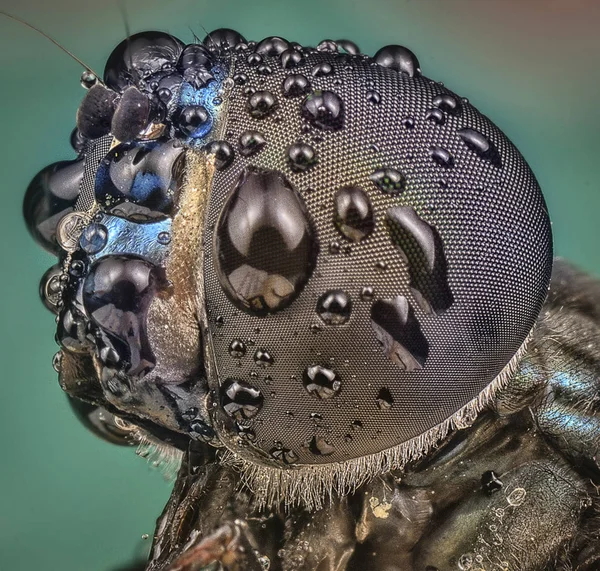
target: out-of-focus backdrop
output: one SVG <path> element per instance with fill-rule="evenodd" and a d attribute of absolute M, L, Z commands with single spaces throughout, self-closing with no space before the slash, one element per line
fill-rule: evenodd
<path fill-rule="evenodd" d="M 2 111 L 0 245 L 3 260 L 0 281 L 0 455 L 0 569 L 15 571 L 115 571 L 145 556 L 155 520 L 167 498 L 171 487 L 129 449 L 117 448 L 96 439 L 75 420 L 59 387 L 50 361 L 54 352 L 54 320 L 38 300 L 38 279 L 54 260 L 38 248 L 29 237 L 21 218 L 21 204 L 27 184 L 37 171 L 51 162 L 75 157 L 67 142 L 84 92 L 79 83 L 81 67 L 39 35 L 13 21 L 0 17 L 0 107 Z M 325 38 L 354 40 L 365 53 L 373 54 L 382 44 L 404 44 L 417 54 L 424 74 L 464 96 L 502 128 L 526 157 L 544 190 L 553 222 L 556 253 L 600 276 L 600 71 L 599 3 L 595 0 L 285 0 L 123 0 L 132 33 L 152 29 L 166 30 L 187 42 L 209 30 L 230 26 L 252 40 L 275 34 L 310 46 Z M 94 69 L 102 71 L 109 52 L 126 34 L 121 10 L 115 0 L 0 0 L 0 8 L 26 19 L 61 42 Z"/>

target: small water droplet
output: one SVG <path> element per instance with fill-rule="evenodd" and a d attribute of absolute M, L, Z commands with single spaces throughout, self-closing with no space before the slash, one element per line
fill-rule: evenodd
<path fill-rule="evenodd" d="M 263 58 L 260 54 L 256 53 L 252 53 L 248 55 L 247 60 L 248 65 L 255 67 L 262 63 Z"/>
<path fill-rule="evenodd" d="M 433 105 L 436 107 L 449 114 L 457 116 L 461 114 L 462 106 L 460 102 L 453 96 L 449 94 L 440 94 L 433 98 Z"/>
<path fill-rule="evenodd" d="M 498 476 L 494 471 L 487 471 L 482 474 L 481 478 L 481 482 L 482 488 L 486 493 L 490 495 L 498 491 L 503 487 L 503 483 Z"/>
<path fill-rule="evenodd" d="M 496 148 L 489 138 L 474 129 L 468 128 L 458 130 L 458 135 L 468 148 L 484 159 L 488 161 L 495 166 L 500 167 L 502 166 L 502 162 Z"/>
<path fill-rule="evenodd" d="M 334 218 L 334 222 L 339 231 L 348 239 L 357 243 L 366 238 L 374 229 L 375 223 L 372 206 L 367 194 L 364 190 L 358 187 L 347 187 L 339 190 L 334 197 L 334 205 L 335 211 Z"/>
<path fill-rule="evenodd" d="M 276 447 L 271 449 L 269 453 L 274 459 L 283 463 L 287 465 L 296 463 L 298 461 L 298 457 L 296 453 L 289 449 L 281 447 Z"/>
<path fill-rule="evenodd" d="M 223 170 L 230 166 L 234 159 L 235 155 L 233 148 L 227 141 L 215 140 L 208 143 L 205 147 L 205 151 L 210 155 L 214 156 L 216 170 Z"/>
<path fill-rule="evenodd" d="M 344 116 L 344 109 L 342 100 L 337 94 L 331 91 L 326 91 L 316 90 L 305 98 L 302 104 L 302 114 L 304 118 L 317 128 L 325 130 L 337 130 L 343 128 Z"/>
<path fill-rule="evenodd" d="M 340 391 L 341 385 L 341 381 L 336 372 L 331 369 L 323 367 L 319 365 L 308 366 L 304 372 L 303 377 L 304 388 L 311 394 L 321 399 L 328 399 L 333 397 Z"/>
<path fill-rule="evenodd" d="M 272 113 L 277 103 L 275 96 L 269 91 L 256 91 L 249 98 L 247 106 L 250 115 L 256 118 L 262 118 Z"/>
<path fill-rule="evenodd" d="M 401 120 L 401 124 L 406 128 L 409 129 L 413 129 L 415 124 L 415 121 L 413 117 L 405 117 Z"/>
<path fill-rule="evenodd" d="M 263 404 L 263 397 L 260 391 L 243 381 L 234 379 L 227 379 L 221 388 L 221 405 L 227 414 L 239 421 L 252 418 L 258 414 Z"/>
<path fill-rule="evenodd" d="M 361 300 L 366 301 L 372 301 L 374 297 L 374 288 L 370 286 L 365 286 L 361 288 L 360 292 L 360 296 Z"/>
<path fill-rule="evenodd" d="M 243 341 L 239 339 L 235 339 L 230 342 L 229 348 L 229 352 L 231 356 L 236 358 L 240 358 L 244 356 L 246 352 L 246 347 Z"/>
<path fill-rule="evenodd" d="M 81 235 L 79 242 L 82 249 L 89 254 L 95 254 L 101 251 L 106 245 L 108 238 L 108 233 L 107 229 L 104 225 L 97 223 L 92 223 L 86 226 Z"/>
<path fill-rule="evenodd" d="M 279 55 L 289 48 L 290 45 L 288 41 L 283 38 L 275 36 L 271 36 L 264 39 L 256 45 L 255 52 L 266 56 L 277 56 Z"/>
<path fill-rule="evenodd" d="M 255 351 L 253 358 L 256 364 L 260 367 L 264 368 L 273 365 L 274 360 L 271 354 L 265 349 L 260 348 Z"/>
<path fill-rule="evenodd" d="M 242 73 L 236 73 L 233 77 L 233 79 L 236 85 L 244 85 L 246 84 L 248 80 L 248 76 L 246 74 Z"/>
<path fill-rule="evenodd" d="M 335 241 L 331 241 L 329 245 L 328 250 L 330 254 L 335 255 L 340 253 L 340 246 L 339 242 Z"/>
<path fill-rule="evenodd" d="M 426 120 L 434 123 L 438 125 L 443 125 L 446 120 L 444 115 L 440 109 L 437 108 L 427 109 L 425 116 Z"/>
<path fill-rule="evenodd" d="M 369 90 L 366 95 L 367 101 L 374 104 L 379 104 L 381 101 L 381 96 L 378 91 L 373 90 Z"/>
<path fill-rule="evenodd" d="M 373 172 L 369 177 L 372 182 L 382 191 L 389 194 L 398 194 L 406 189 L 406 177 L 399 171 L 392 168 L 380 168 Z"/>
<path fill-rule="evenodd" d="M 317 306 L 316 310 L 320 318 L 328 325 L 341 325 L 346 323 L 349 319 L 351 314 L 352 304 L 350 297 L 343 290 L 330 290 L 320 296 L 317 302 Z"/>
<path fill-rule="evenodd" d="M 352 420 L 351 426 L 352 430 L 359 430 L 363 428 L 363 423 L 359 420 L 354 420 L 353 422 Z"/>
<path fill-rule="evenodd" d="M 304 60 L 303 54 L 298 50 L 291 48 L 281 53 L 280 58 L 281 64 L 284 69 L 291 69 L 296 67 L 302 64 Z"/>
<path fill-rule="evenodd" d="M 290 74 L 285 79 L 283 83 L 283 92 L 286 97 L 295 97 L 304 95 L 310 92 L 311 88 L 310 82 L 308 80 L 303 74 Z"/>
<path fill-rule="evenodd" d="M 429 153 L 433 160 L 439 165 L 448 168 L 452 167 L 454 164 L 454 159 L 448 150 L 441 147 L 435 146 L 429 147 Z"/>
<path fill-rule="evenodd" d="M 302 143 L 295 143 L 288 148 L 288 156 L 291 169 L 296 172 L 306 171 L 317 162 L 314 148 L 308 144 Z"/>
<path fill-rule="evenodd" d="M 320 42 L 316 47 L 317 51 L 321 52 L 330 53 L 338 53 L 338 48 L 337 43 L 331 40 L 327 39 Z"/>
<path fill-rule="evenodd" d="M 167 231 L 163 231 L 158 233 L 157 238 L 157 242 L 161 244 L 162 245 L 167 245 L 169 244 L 171 240 L 171 236 L 169 232 Z"/>
<path fill-rule="evenodd" d="M 218 327 L 222 327 L 225 323 L 225 320 L 223 316 L 217 316 L 215 319 L 215 323 Z"/>
<path fill-rule="evenodd" d="M 239 136 L 239 143 L 240 153 L 244 156 L 250 156 L 259 152 L 266 144 L 266 140 L 260 132 L 253 130 L 246 130 Z"/>
<path fill-rule="evenodd" d="M 402 73 L 406 73 L 410 77 L 421 74 L 420 65 L 414 53 L 408 49 L 404 47 L 396 45 L 388 45 L 380 49 L 375 55 L 373 59 L 379 65 L 383 67 L 389 68 Z"/>
<path fill-rule="evenodd" d="M 315 77 L 320 77 L 329 76 L 334 73 L 333 67 L 329 63 L 325 62 L 321 62 L 313 66 L 311 70 L 311 74 Z"/>

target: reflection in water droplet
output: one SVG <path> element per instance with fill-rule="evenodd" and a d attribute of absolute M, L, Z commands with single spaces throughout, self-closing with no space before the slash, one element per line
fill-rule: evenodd
<path fill-rule="evenodd" d="M 303 200 L 282 173 L 248 167 L 242 174 L 235 189 L 224 206 L 217 225 L 215 242 L 217 273 L 222 286 L 236 305 L 247 311 L 258 314 L 274 312 L 290 304 L 297 296 L 312 273 L 318 249 Z"/>
<path fill-rule="evenodd" d="M 337 374 L 333 370 L 318 365 L 308 366 L 304 372 L 303 377 L 304 388 L 311 394 L 321 399 L 328 399 L 334 397 L 339 391 L 341 387 L 341 381 Z"/>
<path fill-rule="evenodd" d="M 389 68 L 399 72 L 405 73 L 409 76 L 420 75 L 420 65 L 414 53 L 408 49 L 404 47 L 396 45 L 389 45 L 382 48 L 375 54 L 374 58 L 375 62 L 383 67 Z"/>
<path fill-rule="evenodd" d="M 384 410 L 388 410 L 392 408 L 393 402 L 393 398 L 388 388 L 382 387 L 379 392 L 376 401 L 379 409 Z"/>
<path fill-rule="evenodd" d="M 384 351 L 388 358 L 407 371 L 423 368 L 428 355 L 429 345 L 421 330 L 420 325 L 414 314 L 414 311 L 404 296 L 396 296 L 395 298 L 378 300 L 371 306 L 371 324 L 379 341 L 383 345 Z"/>
<path fill-rule="evenodd" d="M 390 168 L 379 168 L 369 176 L 370 180 L 373 181 L 378 188 L 383 191 L 390 194 L 397 194 L 406 189 L 406 179 L 404 175 L 396 169 Z"/>
<path fill-rule="evenodd" d="M 354 242 L 359 242 L 368 236 L 374 229 L 375 223 L 372 206 L 370 201 L 365 191 L 358 187 L 347 187 L 339 190 L 334 197 L 334 222 L 339 231 L 347 238 Z"/>
<path fill-rule="evenodd" d="M 304 75 L 300 74 L 290 74 L 285 79 L 283 83 L 283 92 L 286 97 L 295 97 L 303 95 L 311 91 L 311 87 L 310 83 Z"/>
<path fill-rule="evenodd" d="M 231 356 L 236 358 L 240 358 L 244 356 L 246 352 L 246 347 L 243 341 L 239 339 L 235 339 L 230 342 L 229 348 L 229 352 Z"/>
<path fill-rule="evenodd" d="M 274 95 L 268 91 L 256 91 L 249 98 L 247 107 L 250 114 L 251 115 L 256 118 L 263 118 L 270 114 L 274 109 L 277 103 Z"/>
<path fill-rule="evenodd" d="M 342 100 L 337 94 L 331 91 L 324 91 L 316 90 L 305 98 L 302 104 L 302 116 L 313 125 L 320 129 L 327 130 L 337 130 L 343 128 L 344 116 L 344 109 Z"/>
<path fill-rule="evenodd" d="M 311 452 L 316 455 L 324 455 L 324 456 L 333 454 L 335 452 L 335 448 L 323 437 L 318 435 L 314 435 L 311 440 L 308 447 Z"/>
<path fill-rule="evenodd" d="M 320 296 L 317 302 L 317 312 L 320 318 L 328 325 L 341 325 L 346 323 L 349 319 L 351 314 L 352 304 L 350 297 L 343 290 L 330 290 Z"/>
<path fill-rule="evenodd" d="M 171 236 L 169 232 L 167 231 L 163 231 L 157 234 L 157 240 L 161 245 L 167 245 L 169 244 L 171 240 Z"/>
<path fill-rule="evenodd" d="M 316 155 L 313 147 L 304 143 L 295 143 L 288 148 L 288 156 L 291 169 L 296 172 L 302 172 L 307 170 L 312 166 L 316 164 Z"/>
<path fill-rule="evenodd" d="M 80 246 L 87 254 L 95 254 L 101 251 L 107 243 L 108 236 L 108 232 L 105 226 L 97 223 L 90 223 L 83 231 L 80 238 Z"/>
<path fill-rule="evenodd" d="M 221 398 L 221 405 L 227 414 L 239 421 L 252 418 L 258 414 L 263 404 L 263 397 L 260 391 L 243 381 L 234 379 L 227 379 L 223 384 L 220 390 Z"/>
<path fill-rule="evenodd" d="M 264 368 L 273 365 L 274 360 L 270 353 L 264 349 L 260 348 L 255 351 L 253 358 L 256 364 L 260 367 Z"/>
<path fill-rule="evenodd" d="M 239 136 L 239 143 L 240 153 L 244 156 L 250 156 L 260 151 L 266 144 L 266 140 L 262 134 L 258 131 L 252 130 L 246 130 Z"/>

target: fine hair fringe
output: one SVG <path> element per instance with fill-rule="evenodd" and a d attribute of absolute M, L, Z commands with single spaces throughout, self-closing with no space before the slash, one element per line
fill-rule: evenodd
<path fill-rule="evenodd" d="M 334 498 L 355 492 L 360 486 L 379 475 L 402 468 L 408 463 L 422 458 L 434 448 L 453 430 L 465 429 L 472 425 L 481 411 L 492 403 L 499 391 L 506 387 L 517 369 L 526 349 L 531 333 L 514 356 L 493 381 L 476 397 L 447 419 L 424 433 L 399 445 L 377 453 L 342 462 L 318 465 L 307 465 L 284 469 L 252 463 L 229 450 L 223 456 L 221 462 L 240 472 L 242 484 L 252 492 L 257 510 L 273 508 L 282 504 L 286 510 L 297 505 L 310 510 L 319 509 L 332 502 Z"/>
<path fill-rule="evenodd" d="M 137 443 L 136 454 L 141 457 L 146 459 L 151 466 L 160 470 L 164 477 L 169 481 L 175 478 L 182 462 L 183 452 L 176 448 L 161 442 L 145 431 L 137 428 L 132 436 L 132 440 Z"/>

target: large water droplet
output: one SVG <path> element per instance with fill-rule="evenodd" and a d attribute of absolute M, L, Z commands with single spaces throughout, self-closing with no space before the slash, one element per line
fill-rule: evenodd
<path fill-rule="evenodd" d="M 236 187 L 222 210 L 216 229 L 217 272 L 222 286 L 235 304 L 247 311 L 260 314 L 274 312 L 290 304 L 301 291 L 313 270 L 318 249 L 303 200 L 282 173 L 249 167 L 242 174 Z"/>
<path fill-rule="evenodd" d="M 255 52 L 262 55 L 271 56 L 276 56 L 281 54 L 289 48 L 289 42 L 281 37 L 272 36 L 274 37 L 267 37 L 257 44 L 255 48 Z"/>
<path fill-rule="evenodd" d="M 354 242 L 359 242 L 368 236 L 374 229 L 375 223 L 372 206 L 368 196 L 365 191 L 357 187 L 347 187 L 339 190 L 334 197 L 334 205 L 335 209 L 334 220 L 337 228 L 345 237 Z"/>
<path fill-rule="evenodd" d="M 350 318 L 352 307 L 352 303 L 350 298 L 343 290 L 330 290 L 320 296 L 317 302 L 316 310 L 320 318 L 328 325 L 341 325 L 346 323 Z"/>
<path fill-rule="evenodd" d="M 392 168 L 379 168 L 368 177 L 372 180 L 379 189 L 389 194 L 398 194 L 406 189 L 406 177 L 399 171 Z"/>
<path fill-rule="evenodd" d="M 317 90 L 307 96 L 302 104 L 302 113 L 305 119 L 318 128 L 325 130 L 335 130 L 343 128 L 344 120 L 344 109 L 342 100 L 337 94 L 331 91 L 323 91 Z"/>
<path fill-rule="evenodd" d="M 486 136 L 472 128 L 464 128 L 457 132 L 459 136 L 468 148 L 476 153 L 482 158 L 488 161 L 495 166 L 501 167 L 502 163 L 498 151 L 492 142 Z"/>
<path fill-rule="evenodd" d="M 408 206 L 397 206 L 389 209 L 386 214 L 386 221 L 390 234 L 391 239 L 408 265 L 410 284 L 419 306 L 426 312 L 440 314 L 447 310 L 453 303 L 453 296 L 448 283 L 448 270 L 442 241 L 435 227 L 420 218 L 413 208 Z"/>
<path fill-rule="evenodd" d="M 317 163 L 315 151 L 313 147 L 305 143 L 296 143 L 288 147 L 288 156 L 290 167 L 294 172 L 304 172 Z"/>
<path fill-rule="evenodd" d="M 259 152 L 266 144 L 266 140 L 260 132 L 253 130 L 246 130 L 239 136 L 239 143 L 240 153 L 244 156 L 250 156 Z"/>
<path fill-rule="evenodd" d="M 421 73 L 420 66 L 417 58 L 413 52 L 404 47 L 396 45 L 389 45 L 383 47 L 375 54 L 374 58 L 375 62 L 384 67 L 392 69 L 396 71 L 405 73 L 412 77 Z"/>
<path fill-rule="evenodd" d="M 303 95 L 311 91 L 311 86 L 309 81 L 303 74 L 290 74 L 285 79 L 283 83 L 283 92 L 286 97 L 295 97 Z"/>
<path fill-rule="evenodd" d="M 183 108 L 175 115 L 173 120 L 175 125 L 184 137 L 199 138 L 203 137 L 211 130 L 213 123 L 212 118 L 204 106 L 199 105 L 190 105 Z"/>
<path fill-rule="evenodd" d="M 256 416 L 260 411 L 264 400 L 261 392 L 243 381 L 235 379 L 227 379 L 220 388 L 221 400 L 221 406 L 229 416 L 239 421 L 250 419 Z"/>
<path fill-rule="evenodd" d="M 241 34 L 231 29 L 221 28 L 208 33 L 202 42 L 209 50 L 219 52 L 225 52 L 229 51 L 239 44 L 247 42 Z"/>
<path fill-rule="evenodd" d="M 413 310 L 404 296 L 398 296 L 391 299 L 381 299 L 372 304 L 371 311 L 371 324 L 379 341 L 383 345 L 384 351 L 388 358 L 406 370 L 411 371 L 422 368 L 428 356 L 429 345 L 421 330 L 420 325 L 414 314 Z"/>
<path fill-rule="evenodd" d="M 269 91 L 255 91 L 250 97 L 248 101 L 248 110 L 251 115 L 256 118 L 262 118 L 267 116 L 275 109 L 277 102 L 275 96 Z"/>
<path fill-rule="evenodd" d="M 309 449 L 313 454 L 326 456 L 335 453 L 335 448 L 323 437 L 318 435 L 314 435 L 310 441 L 309 445 Z"/>
<path fill-rule="evenodd" d="M 336 372 L 331 369 L 323 367 L 319 365 L 308 366 L 304 372 L 303 377 L 304 388 L 311 394 L 321 399 L 328 399 L 333 397 L 340 391 L 341 385 L 341 381 Z"/>

